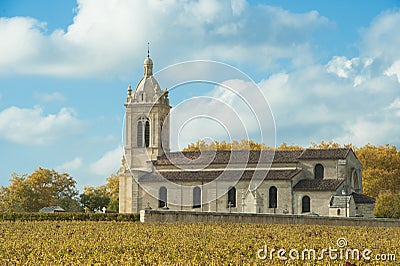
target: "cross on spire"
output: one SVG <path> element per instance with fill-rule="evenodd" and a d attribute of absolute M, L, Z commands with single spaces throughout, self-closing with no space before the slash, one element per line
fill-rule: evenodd
<path fill-rule="evenodd" d="M 149 41 L 148 43 L 147 47 L 148 46 L 147 56 L 149 59 Z"/>

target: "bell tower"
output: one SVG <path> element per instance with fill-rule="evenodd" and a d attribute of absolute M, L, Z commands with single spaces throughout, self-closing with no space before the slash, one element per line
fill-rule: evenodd
<path fill-rule="evenodd" d="M 153 170 L 153 166 L 152 161 L 158 160 L 156 158 L 169 150 L 169 139 L 170 129 L 169 116 L 170 108 L 167 89 L 161 90 L 159 84 L 153 75 L 153 62 L 148 52 L 147 56 L 144 61 L 144 73 L 142 78 L 134 90 L 128 85 L 128 94 L 124 105 L 126 109 L 125 120 L 125 126 L 124 155 L 119 173 L 119 212 L 124 213 L 136 213 L 143 208 L 143 203 L 140 196 L 142 193 L 138 180 L 140 176 Z"/>
<path fill-rule="evenodd" d="M 126 111 L 125 147 L 126 164 L 133 170 L 146 168 L 146 163 L 156 160 L 158 156 L 169 151 L 169 114 L 170 108 L 167 89 L 162 91 L 153 74 L 153 63 L 148 50 L 148 54 L 144 61 L 144 73 L 142 78 L 133 92 L 131 86 L 128 87 L 128 93 L 125 105 Z"/>

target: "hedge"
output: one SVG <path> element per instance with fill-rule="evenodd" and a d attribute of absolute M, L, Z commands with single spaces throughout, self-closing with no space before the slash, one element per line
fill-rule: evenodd
<path fill-rule="evenodd" d="M 134 222 L 139 221 L 140 217 L 139 214 L 131 214 L 109 213 L 71 213 L 67 212 L 63 213 L 62 212 L 58 213 L 29 213 L 26 212 L 22 213 L 0 213 L 0 221 L 17 221 L 15 220 L 24 221 L 75 221 L 115 221 L 119 222 L 123 221 Z"/>

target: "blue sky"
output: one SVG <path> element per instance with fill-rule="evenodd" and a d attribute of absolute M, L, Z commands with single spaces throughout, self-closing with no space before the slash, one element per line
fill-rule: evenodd
<path fill-rule="evenodd" d="M 103 184 L 107 176 L 118 169 L 121 157 L 122 127 L 127 85 L 135 86 L 143 74 L 142 65 L 150 41 L 155 71 L 182 61 L 202 59 L 224 62 L 240 69 L 254 80 L 267 98 L 275 118 L 277 143 L 297 144 L 307 146 L 310 142 L 333 141 L 361 146 L 369 143 L 400 145 L 400 36 L 397 31 L 400 24 L 399 1 L 247 1 L 242 0 L 222 1 L 201 0 L 197 1 L 132 1 L 102 0 L 56 1 L 0 0 L 0 144 L 1 150 L 0 185 L 7 185 L 12 173 L 30 173 L 39 166 L 68 172 L 77 180 L 79 187 Z M 196 95 L 206 95 L 221 99 L 229 97 L 214 86 L 193 85 L 170 92 L 172 107 Z M 199 137 L 198 130 L 188 128 L 182 145 Z M 215 138 L 220 139 L 226 135 L 214 131 Z M 200 103 L 191 107 L 197 110 L 202 108 Z"/>

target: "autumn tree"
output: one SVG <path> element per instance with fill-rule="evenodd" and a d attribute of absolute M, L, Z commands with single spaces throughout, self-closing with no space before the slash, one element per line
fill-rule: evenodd
<path fill-rule="evenodd" d="M 229 143 L 225 141 L 220 142 L 218 141 L 212 141 L 211 143 L 207 143 L 203 140 L 197 140 L 196 143 L 190 143 L 187 147 L 183 149 L 183 152 L 195 151 L 208 150 L 258 150 L 271 149 L 262 143 L 258 143 L 252 140 L 244 140 L 244 139 L 239 142 L 235 140 L 230 143 Z"/>
<path fill-rule="evenodd" d="M 0 207 L 2 211 L 27 212 L 35 212 L 46 206 L 59 206 L 68 211 L 76 211 L 80 208 L 77 199 L 78 191 L 76 188 L 76 182 L 68 173 L 59 173 L 54 170 L 47 169 L 38 167 L 31 175 L 21 175 L 13 174 L 8 187 L 1 187 L 0 192 L 1 205 Z"/>
<path fill-rule="evenodd" d="M 280 150 L 300 150 L 305 149 L 301 146 L 297 145 L 288 145 L 287 143 L 283 142 L 283 143 L 275 149 Z"/>
<path fill-rule="evenodd" d="M 346 148 L 351 148 L 355 149 L 355 148 L 352 144 L 348 144 L 342 145 L 333 141 L 326 142 L 324 141 L 319 142 L 321 143 L 316 143 L 312 142 L 309 148 L 316 149 L 329 149 Z"/>
<path fill-rule="evenodd" d="M 400 194 L 398 193 L 394 193 L 390 191 L 380 192 L 376 199 L 375 210 L 374 209 L 375 215 L 376 217 L 395 218 L 400 218 Z"/>
<path fill-rule="evenodd" d="M 107 178 L 106 188 L 110 197 L 110 201 L 108 205 L 108 209 L 118 212 L 119 208 L 119 176 L 115 174 L 112 174 L 111 176 Z"/>
<path fill-rule="evenodd" d="M 363 147 L 356 150 L 356 154 L 363 167 L 363 189 L 364 193 L 372 197 L 377 197 L 382 190 L 384 192 L 388 191 L 396 194 L 400 194 L 400 151 L 397 150 L 396 146 L 384 145 L 386 146 L 375 146 L 368 144 Z"/>

